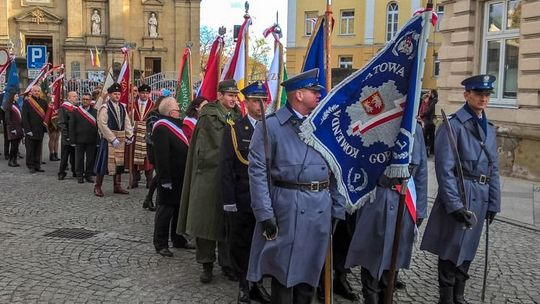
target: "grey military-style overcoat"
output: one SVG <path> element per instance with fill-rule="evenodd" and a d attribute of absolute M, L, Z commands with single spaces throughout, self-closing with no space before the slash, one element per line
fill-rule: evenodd
<path fill-rule="evenodd" d="M 327 164 L 320 154 L 303 142 L 298 136 L 300 122 L 287 107 L 283 107 L 274 114 L 267 117 L 268 135 L 271 153 L 271 177 L 273 181 L 281 181 L 295 183 L 308 183 L 314 181 L 331 181 L 330 189 L 315 192 L 306 190 L 290 189 L 273 186 L 268 189 L 262 126 L 257 124 L 250 146 L 249 161 L 249 172 L 252 209 L 257 222 L 253 237 L 247 279 L 254 282 L 260 281 L 263 275 L 271 275 L 288 288 L 303 282 L 317 287 L 328 244 L 332 217 L 345 219 L 345 200 L 337 191 L 336 180 L 331 175 Z M 276 240 L 268 241 L 262 236 L 261 222 L 275 216 L 279 230 Z"/>
<path fill-rule="evenodd" d="M 357 212 L 356 229 L 353 235 L 347 256 L 345 267 L 349 268 L 360 265 L 368 270 L 374 278 L 380 279 L 384 270 L 389 270 L 398 209 L 399 193 L 394 189 L 377 187 L 375 200 L 367 203 Z M 427 218 L 427 155 L 421 126 L 417 125 L 413 147 L 413 152 L 411 162 L 416 167 L 413 171 L 413 177 L 417 199 L 416 204 L 416 218 Z M 397 268 L 409 268 L 411 259 L 412 247 L 414 242 L 416 226 L 409 211 L 405 208 L 403 216 L 402 227 L 397 264 Z"/>
<path fill-rule="evenodd" d="M 465 191 L 470 210 L 476 214 L 478 222 L 471 230 L 463 230 L 463 225 L 454 219 L 450 213 L 463 207 L 458 190 L 458 182 L 455 169 L 457 164 L 450 145 L 446 128 L 442 125 L 437 131 L 435 141 L 435 167 L 438 184 L 438 193 L 426 227 L 421 246 L 421 250 L 426 250 L 439 256 L 440 259 L 449 260 L 459 266 L 465 261 L 472 261 L 475 257 L 487 211 L 500 212 L 500 190 L 496 132 L 492 124 L 488 122 L 486 134 L 475 119 L 465 108 L 461 108 L 449 120 L 455 134 L 464 173 L 473 176 L 487 175 L 490 179 L 485 185 L 470 179 L 465 179 Z"/>

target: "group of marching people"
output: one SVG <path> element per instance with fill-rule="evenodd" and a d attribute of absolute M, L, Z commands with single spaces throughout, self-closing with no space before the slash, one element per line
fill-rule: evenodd
<path fill-rule="evenodd" d="M 71 154 L 71 167 L 79 182 L 95 182 L 94 195 L 103 197 L 102 184 L 105 175 L 113 175 L 115 193 L 128 194 L 121 184 L 121 175 L 128 167 L 132 176 L 129 187 L 137 187 L 143 170 L 149 191 L 142 207 L 156 211 L 153 242 L 156 252 L 166 258 L 174 255 L 169 246 L 196 250 L 195 259 L 201 266 L 200 281 L 205 284 L 213 282 L 216 259 L 226 278 L 239 283 L 237 303 L 310 303 L 316 294 L 322 299 L 321 276 L 331 232 L 334 233 L 334 292 L 356 302 L 360 298 L 347 282 L 347 275 L 352 267 L 360 266 L 363 303 L 383 303 L 387 291 L 401 180 L 384 176 L 379 179 L 374 198 L 354 213 L 347 215 L 344 198 L 337 190 L 336 178 L 321 154 L 305 143 L 299 136 L 301 123 L 319 104 L 321 87 L 318 82 L 318 69 L 312 69 L 282 82 L 288 103 L 274 113 L 266 116 L 267 92 L 262 80 L 254 82 L 240 91 L 234 80 L 224 80 L 218 83 L 217 101 L 209 101 L 199 97 L 193 100 L 186 113 L 181 113 L 177 101 L 166 93 L 155 102 L 150 99 L 150 86 L 141 85 L 131 109 L 120 103 L 121 87 L 117 83 L 107 88 L 108 96 L 94 105 L 90 95 L 83 94 L 79 106 L 76 92 L 69 92 L 58 113 L 62 142 L 62 157 L 58 178 L 64 179 L 68 159 Z M 489 225 L 500 210 L 500 190 L 495 129 L 484 114 L 495 78 L 488 75 L 477 75 L 463 80 L 465 104 L 448 121 L 456 142 L 450 141 L 447 128 L 439 127 L 433 142 L 436 173 L 439 189 L 419 248 L 438 255 L 439 304 L 467 304 L 464 295 L 469 266 L 477 250 L 484 221 Z M 44 132 L 43 115 L 47 106 L 38 86 L 24 99 L 22 110 L 15 103 L 7 115 L 7 138 L 10 145 L 18 146 L 20 139 L 25 138 L 27 166 L 32 173 L 41 172 L 41 149 Z M 409 269 L 414 241 L 418 236 L 418 229 L 428 216 L 427 191 L 427 155 L 420 124 L 416 133 L 409 169 L 416 195 L 416 212 L 404 211 L 396 269 Z M 463 170 L 464 193 L 460 193 L 457 167 Z M 17 162 L 17 148 L 9 152 L 10 166 Z M 271 293 L 262 286 L 263 278 L 270 278 Z M 452 152 L 451 145 L 456 145 L 461 163 Z M 157 205 L 151 198 L 157 189 Z M 240 104 L 239 93 L 246 101 Z"/>

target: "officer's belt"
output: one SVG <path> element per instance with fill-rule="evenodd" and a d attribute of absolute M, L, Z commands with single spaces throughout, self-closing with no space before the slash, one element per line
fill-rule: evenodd
<path fill-rule="evenodd" d="M 285 188 L 290 189 L 304 190 L 317 192 L 325 189 L 329 187 L 329 182 L 328 180 L 326 181 L 321 181 L 323 182 L 316 181 L 308 183 L 299 183 L 280 181 L 274 181 L 273 184 L 277 187 Z"/>
<path fill-rule="evenodd" d="M 486 175 L 474 175 L 464 172 L 464 179 L 471 180 L 474 182 L 476 182 L 479 184 L 483 185 L 489 183 L 491 179 Z"/>

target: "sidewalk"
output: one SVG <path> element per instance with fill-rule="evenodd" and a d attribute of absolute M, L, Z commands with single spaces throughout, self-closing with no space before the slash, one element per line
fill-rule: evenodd
<path fill-rule="evenodd" d="M 501 188 L 502 192 L 501 203 L 501 212 L 498 217 L 502 220 L 527 226 L 534 229 L 540 230 L 540 183 L 536 183 L 531 181 L 511 177 L 501 176 Z M 428 159 L 428 172 L 429 176 L 428 183 L 428 196 L 430 200 L 434 200 L 437 194 L 437 181 L 435 176 L 434 163 L 433 158 Z"/>

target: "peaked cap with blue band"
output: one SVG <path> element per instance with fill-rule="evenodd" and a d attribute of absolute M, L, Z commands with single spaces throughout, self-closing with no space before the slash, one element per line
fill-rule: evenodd
<path fill-rule="evenodd" d="M 317 90 L 321 90 L 325 88 L 318 83 L 319 68 L 315 68 L 310 70 L 309 70 L 299 74 L 287 80 L 282 82 L 281 84 L 287 92 L 291 92 L 296 90 L 306 88 L 304 89 Z"/>
<path fill-rule="evenodd" d="M 493 84 L 496 79 L 496 77 L 491 75 L 485 74 L 479 74 L 481 75 L 476 75 L 465 79 L 461 83 L 465 88 L 465 90 L 486 91 L 491 91 L 495 88 L 493 88 Z"/>
<path fill-rule="evenodd" d="M 255 81 L 241 90 L 242 94 L 247 98 L 267 98 L 267 92 L 262 81 Z"/>

